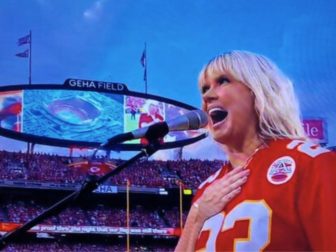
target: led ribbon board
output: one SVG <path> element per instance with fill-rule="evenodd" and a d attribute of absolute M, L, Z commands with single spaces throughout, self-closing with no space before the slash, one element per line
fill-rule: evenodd
<path fill-rule="evenodd" d="M 172 119 L 196 108 L 191 106 L 171 99 L 142 93 L 129 91 L 126 85 L 121 83 L 74 79 L 67 79 L 63 85 L 51 84 L 17 85 L 0 87 L 0 134 L 6 137 L 39 144 L 66 147 L 97 147 L 108 139 L 118 134 L 127 132 L 161 121 Z M 206 136 L 204 129 L 188 131 L 169 132 L 163 140 L 162 148 L 173 148 L 189 144 L 198 141 Z M 114 150 L 139 150 L 144 143 L 142 138 L 115 145 Z"/>

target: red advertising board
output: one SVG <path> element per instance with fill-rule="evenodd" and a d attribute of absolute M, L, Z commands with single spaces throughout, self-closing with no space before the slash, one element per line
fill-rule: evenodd
<path fill-rule="evenodd" d="M 304 119 L 303 122 L 303 126 L 305 131 L 309 138 L 316 140 L 320 143 L 327 143 L 326 129 L 325 121 L 322 119 L 317 118 L 315 119 Z"/>

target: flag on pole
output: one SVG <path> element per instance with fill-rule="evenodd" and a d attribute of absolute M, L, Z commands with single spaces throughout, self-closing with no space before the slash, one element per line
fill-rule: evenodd
<path fill-rule="evenodd" d="M 23 37 L 19 38 L 17 43 L 19 47 L 20 46 L 26 44 L 31 43 L 31 35 L 29 34 Z"/>
<path fill-rule="evenodd" d="M 29 49 L 27 49 L 24 51 L 16 54 L 17 57 L 28 58 L 29 56 Z"/>
<path fill-rule="evenodd" d="M 22 52 L 20 52 L 16 54 L 14 54 L 18 57 L 24 58 L 28 58 L 29 56 L 29 74 L 28 79 L 29 77 L 28 83 L 31 84 L 31 74 L 32 56 L 32 33 L 30 29 L 29 34 L 19 38 L 17 42 L 18 47 L 19 46 L 27 44 L 29 44 L 29 48 Z"/>
<path fill-rule="evenodd" d="M 142 54 L 140 61 L 141 64 L 144 68 L 144 76 L 143 78 L 146 83 L 147 81 L 147 61 L 146 48 L 146 44 Z"/>
<path fill-rule="evenodd" d="M 142 54 L 140 61 L 142 66 L 145 67 L 146 65 L 146 48 L 145 48 Z"/>

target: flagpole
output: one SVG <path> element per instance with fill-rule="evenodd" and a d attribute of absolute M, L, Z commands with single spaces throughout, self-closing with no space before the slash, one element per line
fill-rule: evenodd
<path fill-rule="evenodd" d="M 179 202 L 180 210 L 179 208 L 180 212 L 179 210 L 180 214 L 180 228 L 182 233 L 183 227 L 183 202 L 182 187 L 182 182 L 180 179 L 179 184 Z"/>
<path fill-rule="evenodd" d="M 30 44 L 29 59 L 29 85 L 31 85 L 31 67 L 32 63 L 31 65 L 32 59 L 32 33 L 30 29 Z"/>
<path fill-rule="evenodd" d="M 27 44 L 29 44 L 29 49 L 27 49 L 24 51 L 16 54 L 17 57 L 26 58 L 30 57 L 29 58 L 28 67 L 28 83 L 31 84 L 32 80 L 31 74 L 32 62 L 32 34 L 31 30 L 29 30 L 29 34 L 19 38 L 17 42 L 18 47 L 19 46 Z"/>
<path fill-rule="evenodd" d="M 145 59 L 145 64 L 144 68 L 145 67 L 144 71 L 146 72 L 144 74 L 145 78 L 144 77 L 145 84 L 145 94 L 147 94 L 148 87 L 147 82 L 147 61 L 148 63 L 147 59 L 148 61 L 147 56 L 147 50 L 146 41 L 145 44 L 145 50 L 144 48 L 145 52 L 145 56 L 146 60 Z"/>
<path fill-rule="evenodd" d="M 126 251 L 129 252 L 130 252 L 130 194 L 129 196 L 130 190 L 130 181 L 131 180 L 127 179 L 126 194 L 126 216 L 127 232 L 127 247 Z"/>
<path fill-rule="evenodd" d="M 147 95 L 147 86 L 148 88 L 147 83 L 147 48 L 146 43 L 145 41 L 144 48 L 144 49 L 141 56 L 140 62 L 142 66 L 144 69 L 143 79 L 145 84 L 145 92 Z"/>

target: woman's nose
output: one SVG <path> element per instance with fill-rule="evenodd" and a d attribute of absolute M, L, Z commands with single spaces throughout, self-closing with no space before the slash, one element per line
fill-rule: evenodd
<path fill-rule="evenodd" d="M 203 100 L 206 102 L 207 102 L 217 99 L 218 96 L 216 91 L 215 88 L 209 88 L 202 96 Z"/>

